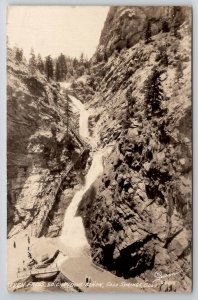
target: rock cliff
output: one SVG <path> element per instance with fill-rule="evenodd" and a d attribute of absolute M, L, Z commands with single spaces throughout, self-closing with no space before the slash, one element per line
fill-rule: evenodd
<path fill-rule="evenodd" d="M 101 36 L 99 46 L 93 58 L 93 75 L 89 83 L 96 91 L 89 101 L 89 106 L 95 112 L 91 120 L 93 134 L 100 131 L 100 143 L 102 147 L 109 144 L 115 145 L 113 151 L 104 164 L 105 173 L 86 194 L 79 208 L 79 213 L 84 216 L 84 221 L 92 251 L 92 257 L 94 262 L 118 275 L 126 278 L 137 277 L 151 281 L 156 279 L 155 271 L 164 274 L 176 273 L 176 284 L 168 287 L 164 284 L 159 285 L 159 289 L 163 291 L 191 290 L 191 241 L 192 175 L 191 118 L 192 114 L 191 105 L 191 8 L 185 7 L 114 7 L 110 9 Z"/>
<path fill-rule="evenodd" d="M 50 225 L 49 234 L 57 235 L 61 228 L 65 210 L 65 207 L 71 199 L 74 192 L 73 187 L 81 182 L 79 155 L 84 150 L 82 142 L 75 133 L 75 126 L 70 126 L 69 134 L 66 134 L 65 113 L 65 96 L 60 90 L 60 85 L 52 81 L 48 82 L 45 76 L 38 71 L 32 73 L 25 61 L 17 62 L 12 49 L 8 49 L 7 69 L 8 75 L 8 90 L 7 94 L 8 102 L 8 139 L 7 143 L 8 151 L 8 234 L 11 236 L 20 230 L 25 229 L 31 224 L 31 234 L 37 236 L 41 235 Z M 68 188 L 68 192 L 65 196 L 65 204 L 58 209 L 59 215 L 58 220 L 54 221 L 55 217 L 53 213 L 55 202 L 57 207 L 63 191 Z M 74 166 L 78 162 L 78 168 Z M 71 171 L 67 177 L 68 171 Z"/>

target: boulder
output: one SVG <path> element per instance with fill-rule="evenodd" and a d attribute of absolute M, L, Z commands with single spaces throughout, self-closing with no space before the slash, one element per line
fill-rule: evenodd
<path fill-rule="evenodd" d="M 128 130 L 128 134 L 127 134 L 130 139 L 132 139 L 137 140 L 135 139 L 139 136 L 138 129 L 136 128 L 129 128 Z"/>

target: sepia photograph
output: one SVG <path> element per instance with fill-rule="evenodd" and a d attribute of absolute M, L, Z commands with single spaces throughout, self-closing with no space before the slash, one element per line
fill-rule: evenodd
<path fill-rule="evenodd" d="M 190 293 L 192 289 L 192 7 L 188 6 L 25 6 L 11 5 L 7 7 L 7 208 L 7 288 L 9 292 L 25 292 L 102 293 L 106 292 L 137 293 Z"/>

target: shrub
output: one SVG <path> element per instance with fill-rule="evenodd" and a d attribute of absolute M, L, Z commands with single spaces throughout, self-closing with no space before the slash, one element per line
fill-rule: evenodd
<path fill-rule="evenodd" d="M 150 41 L 151 43 L 151 22 L 149 21 L 148 20 L 147 25 L 145 32 L 145 42 L 147 45 Z"/>
<path fill-rule="evenodd" d="M 161 110 L 161 102 L 163 98 L 163 91 L 161 86 L 161 82 L 160 73 L 155 67 L 147 80 L 145 84 L 145 98 L 146 110 L 148 117 L 151 117 L 151 115 L 155 115 L 160 114 Z"/>

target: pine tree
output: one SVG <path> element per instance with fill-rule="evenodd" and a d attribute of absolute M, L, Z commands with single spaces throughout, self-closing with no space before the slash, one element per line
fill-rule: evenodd
<path fill-rule="evenodd" d="M 78 60 L 75 58 L 74 58 L 73 63 L 73 67 L 75 70 L 78 66 Z"/>
<path fill-rule="evenodd" d="M 149 21 L 148 20 L 146 29 L 145 34 L 145 42 L 146 44 L 150 42 L 151 42 L 151 22 Z"/>
<path fill-rule="evenodd" d="M 133 94 L 133 87 L 129 87 L 126 93 L 127 107 L 127 115 L 126 117 L 127 119 L 133 116 L 134 112 L 134 109 L 133 108 L 136 102 L 136 99 Z"/>
<path fill-rule="evenodd" d="M 83 65 L 79 66 L 76 70 L 77 77 L 78 76 L 82 76 L 83 75 L 85 71 L 85 67 Z"/>
<path fill-rule="evenodd" d="M 84 61 L 84 65 L 87 75 L 90 71 L 90 68 L 91 64 L 90 60 L 86 57 Z"/>
<path fill-rule="evenodd" d="M 83 65 L 84 65 L 85 57 L 84 59 L 84 55 L 85 54 L 81 53 L 80 58 L 80 64 Z"/>
<path fill-rule="evenodd" d="M 176 79 L 179 84 L 180 79 L 183 77 L 183 68 L 181 60 L 179 60 L 177 61 L 176 72 Z"/>
<path fill-rule="evenodd" d="M 170 31 L 170 28 L 168 23 L 165 19 L 162 23 L 162 32 L 166 33 Z"/>
<path fill-rule="evenodd" d="M 77 58 L 74 58 L 72 63 L 73 67 L 73 73 L 75 79 L 77 76 L 77 69 L 80 63 L 79 62 Z"/>
<path fill-rule="evenodd" d="M 49 54 L 46 58 L 45 63 L 45 71 L 48 81 L 53 78 L 54 71 L 53 68 L 53 63 L 52 59 L 50 55 Z"/>
<path fill-rule="evenodd" d="M 60 82 L 62 78 L 61 77 L 61 70 L 59 61 L 57 59 L 55 66 L 55 80 L 59 82 L 59 80 Z"/>
<path fill-rule="evenodd" d="M 64 54 L 61 53 L 58 57 L 56 61 L 55 62 L 55 80 L 58 81 L 65 81 L 67 77 L 68 72 L 69 72 L 68 68 L 69 62 L 67 62 L 67 60 Z"/>
<path fill-rule="evenodd" d="M 161 102 L 163 98 L 163 91 L 161 85 L 160 72 L 156 69 L 155 68 L 152 72 L 145 85 L 146 90 L 145 94 L 146 110 L 149 117 L 151 117 L 152 114 L 157 114 L 161 112 Z"/>
<path fill-rule="evenodd" d="M 181 13 L 180 15 L 181 8 L 178 6 L 174 6 L 173 9 L 173 18 L 172 31 L 172 35 L 176 36 L 175 37 L 180 39 L 181 38 L 181 34 L 178 31 L 179 28 L 181 24 Z"/>
<path fill-rule="evenodd" d="M 169 61 L 168 60 L 168 56 L 166 51 L 165 50 L 162 54 L 161 60 L 161 64 L 165 66 L 166 67 L 168 67 Z"/>
<path fill-rule="evenodd" d="M 107 62 L 108 60 L 108 56 L 106 51 L 104 51 L 104 61 Z"/>
<path fill-rule="evenodd" d="M 71 118 L 73 113 L 71 104 L 71 100 L 67 94 L 66 95 L 66 104 L 65 108 L 66 116 L 66 127 L 67 137 L 69 133 L 69 127 Z"/>
<path fill-rule="evenodd" d="M 31 50 L 29 62 L 29 65 L 31 73 L 35 73 L 37 67 L 36 62 L 36 58 L 33 48 Z"/>
<path fill-rule="evenodd" d="M 136 102 L 136 98 L 133 95 L 133 88 L 131 87 L 129 87 L 126 93 L 126 97 L 127 103 L 125 114 L 123 115 L 122 124 L 123 129 L 128 129 L 130 127 L 131 121 L 131 117 L 133 117 L 134 113 L 134 106 Z"/>
<path fill-rule="evenodd" d="M 73 74 L 73 62 L 71 58 L 70 57 L 66 57 L 66 62 L 67 70 L 66 79 L 71 77 Z"/>
<path fill-rule="evenodd" d="M 163 66 L 168 67 L 169 61 L 168 62 L 168 57 L 166 49 L 166 46 L 165 45 L 161 45 L 159 48 L 159 53 L 156 58 L 156 61 L 159 61 L 160 59 L 160 62 Z"/>
<path fill-rule="evenodd" d="M 67 70 L 67 64 L 65 55 L 61 53 L 59 57 L 58 56 L 58 60 L 60 75 L 60 80 L 62 81 L 66 80 Z"/>
<path fill-rule="evenodd" d="M 42 73 L 43 74 L 45 69 L 44 64 L 42 58 L 40 54 L 38 54 L 37 59 L 37 67 L 41 74 Z"/>
<path fill-rule="evenodd" d="M 22 49 L 16 48 L 15 57 L 17 63 L 20 63 L 23 59 L 23 50 Z"/>

